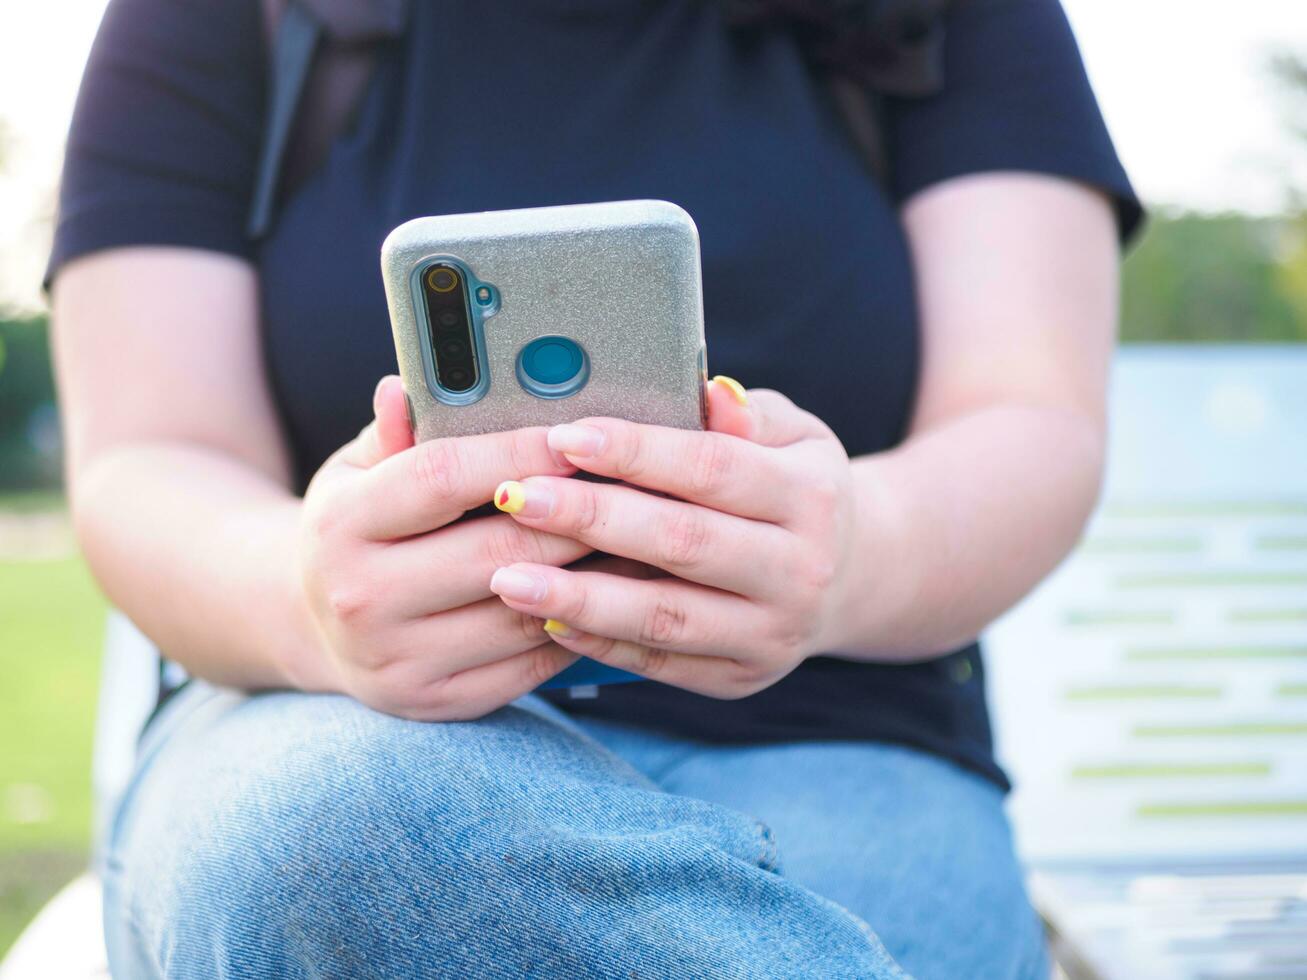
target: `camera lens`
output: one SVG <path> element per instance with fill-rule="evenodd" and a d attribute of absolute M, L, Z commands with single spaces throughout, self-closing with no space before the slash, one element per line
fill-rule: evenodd
<path fill-rule="evenodd" d="M 449 339 L 441 342 L 439 349 L 439 355 L 444 358 L 449 359 L 461 359 L 465 357 L 467 352 L 467 347 L 465 342 L 461 339 Z"/>
<path fill-rule="evenodd" d="M 448 387 L 454 390 L 462 390 L 468 387 L 470 382 L 470 372 L 463 368 L 457 367 L 449 370 L 447 374 Z"/>
<path fill-rule="evenodd" d="M 447 293 L 451 291 L 457 286 L 459 281 L 455 272 L 447 266 L 436 266 L 427 275 L 427 284 L 434 291 L 440 293 Z"/>
<path fill-rule="evenodd" d="M 447 328 L 455 327 L 459 325 L 461 319 L 456 311 L 451 310 L 447 310 L 439 313 L 438 320 L 440 326 Z"/>

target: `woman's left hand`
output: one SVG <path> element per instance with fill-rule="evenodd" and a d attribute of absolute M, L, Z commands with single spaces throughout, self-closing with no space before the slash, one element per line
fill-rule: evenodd
<path fill-rule="evenodd" d="M 520 563 L 498 569 L 490 586 L 510 608 L 543 618 L 559 645 L 606 664 L 698 693 L 721 698 L 741 698 L 772 685 L 812 654 L 833 647 L 854 534 L 855 508 L 850 464 L 842 445 L 824 423 L 772 390 L 745 391 L 727 378 L 709 383 L 709 431 L 701 433 L 598 417 L 556 427 L 548 433 L 549 447 L 583 471 L 623 482 L 599 483 L 563 477 L 533 477 L 500 485 L 494 503 L 525 526 L 574 539 L 599 551 L 656 567 L 669 576 L 642 579 L 607 573 Z"/>

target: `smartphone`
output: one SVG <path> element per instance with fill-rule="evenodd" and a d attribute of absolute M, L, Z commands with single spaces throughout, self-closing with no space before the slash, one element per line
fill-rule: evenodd
<path fill-rule="evenodd" d="M 645 200 L 426 217 L 408 221 L 391 232 L 382 246 L 381 263 L 399 367 L 406 394 L 410 421 L 417 440 L 476 434 L 604 416 L 698 430 L 706 425 L 706 361 L 698 232 L 690 216 L 673 203 Z M 640 679 L 583 658 L 544 687 L 571 687 Z"/>

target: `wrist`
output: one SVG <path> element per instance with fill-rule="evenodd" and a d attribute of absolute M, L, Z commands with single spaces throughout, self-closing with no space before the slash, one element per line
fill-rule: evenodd
<path fill-rule="evenodd" d="M 882 472 L 887 459 L 881 454 L 852 460 L 854 493 L 848 528 L 842 538 L 849 543 L 840 576 L 836 579 L 823 638 L 823 651 L 863 655 L 890 653 L 893 647 L 894 626 L 899 610 L 911 604 L 917 574 L 911 547 L 907 547 L 910 523 L 906 510 Z"/>
<path fill-rule="evenodd" d="M 276 549 L 269 591 L 268 627 L 265 631 L 266 658 L 284 686 L 304 691 L 335 692 L 341 689 L 334 665 L 329 655 L 329 647 L 313 613 L 305 585 L 300 556 L 300 500 L 292 502 L 293 519 L 278 522 L 284 536 Z"/>
<path fill-rule="evenodd" d="M 286 687 L 304 691 L 328 693 L 340 692 L 342 688 L 334 663 L 330 656 L 328 643 L 312 613 L 297 560 L 292 562 L 283 583 L 279 605 L 284 612 L 283 628 L 270 655 Z"/>

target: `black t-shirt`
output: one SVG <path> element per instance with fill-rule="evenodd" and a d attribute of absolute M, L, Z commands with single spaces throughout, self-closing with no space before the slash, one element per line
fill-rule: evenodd
<path fill-rule="evenodd" d="M 950 177 L 992 169 L 1042 172 L 1097 185 L 1113 196 L 1123 236 L 1133 229 L 1141 212 L 1106 131 L 1058 0 L 961 0 L 946 20 L 945 91 L 929 98 L 888 100 L 883 113 L 893 172 L 886 188 L 873 181 L 791 35 L 780 29 L 745 36 L 724 27 L 718 3 L 701 0 L 415 0 L 407 35 L 383 47 L 353 128 L 336 142 L 322 166 L 283 203 L 273 235 L 255 247 L 243 234 L 265 111 L 266 59 L 257 0 L 111 0 L 87 67 L 69 141 L 51 269 L 98 248 L 144 244 L 193 246 L 246 257 L 261 271 L 265 361 L 301 488 L 326 457 L 367 423 L 375 379 L 396 368 L 377 256 L 386 233 L 418 215 L 637 198 L 669 199 L 691 212 L 701 232 L 709 365 L 750 385 L 777 388 L 828 422 L 852 456 L 888 449 L 903 439 L 918 374 L 919 344 L 912 270 L 897 207 L 914 192 Z M 593 700 L 547 695 L 566 709 L 713 740 L 881 739 L 935 752 L 1006 785 L 992 755 L 979 652 L 975 645 L 929 663 L 885 666 L 814 657 L 766 692 L 724 703 L 647 681 L 607 687 Z M 782 300 L 764 285 L 778 273 L 807 285 L 804 296 Z"/>

